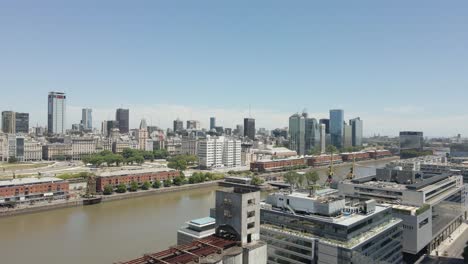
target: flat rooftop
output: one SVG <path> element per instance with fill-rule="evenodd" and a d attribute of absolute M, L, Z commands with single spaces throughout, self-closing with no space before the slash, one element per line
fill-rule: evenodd
<path fill-rule="evenodd" d="M 44 183 L 51 182 L 60 182 L 65 180 L 61 180 L 63 179 L 52 177 L 51 177 L 31 178 L 33 177 L 29 178 L 22 178 L 7 180 L 1 180 L 0 183 L 0 187 L 11 186 L 21 185 L 34 184 Z"/>
<path fill-rule="evenodd" d="M 192 224 L 199 226 L 203 226 L 213 224 L 216 222 L 216 219 L 215 219 L 211 217 L 206 217 L 202 218 L 196 219 L 190 221 L 189 223 Z"/>
<path fill-rule="evenodd" d="M 165 172 L 174 171 L 173 169 L 165 168 L 149 168 L 145 169 L 139 169 L 131 170 L 133 169 L 122 170 L 110 171 L 102 172 L 97 176 L 99 177 L 103 177 L 120 176 L 136 174 L 156 173 L 161 172 Z"/>

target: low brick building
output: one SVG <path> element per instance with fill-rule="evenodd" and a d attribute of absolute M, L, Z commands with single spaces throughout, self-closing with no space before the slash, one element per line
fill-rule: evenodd
<path fill-rule="evenodd" d="M 352 162 L 353 160 L 353 159 L 357 161 L 366 160 L 370 159 L 370 157 L 369 153 L 365 152 L 352 152 L 350 153 L 341 153 L 342 159 L 344 162 L 348 162 L 348 161 Z"/>
<path fill-rule="evenodd" d="M 259 172 L 270 171 L 281 170 L 286 168 L 295 166 L 306 165 L 305 162 L 304 158 L 291 158 L 289 159 L 267 160 L 259 160 L 251 163 L 250 166 L 251 171 L 261 171 Z"/>
<path fill-rule="evenodd" d="M 331 155 L 325 154 L 321 155 L 313 156 L 309 156 L 305 158 L 308 166 L 316 167 L 319 166 L 325 166 L 330 165 L 331 161 Z M 334 156 L 333 154 L 333 162 L 334 164 L 338 164 L 343 162 L 342 156 L 340 155 L 335 154 Z"/>
<path fill-rule="evenodd" d="M 69 183 L 66 181 L 58 178 L 48 177 L 42 178 L 24 178 L 0 181 L 0 205 L 13 202 L 20 203 L 53 199 L 54 200 L 66 198 L 69 192 Z"/>
<path fill-rule="evenodd" d="M 390 157 L 392 156 L 392 153 L 388 150 L 376 150 L 374 151 L 367 151 L 367 153 L 369 153 L 371 159 L 377 159 L 381 158 Z"/>
<path fill-rule="evenodd" d="M 139 170 L 123 170 L 119 171 L 107 172 L 102 173 L 96 177 L 96 191 L 101 193 L 106 185 L 111 185 L 115 187 L 120 184 L 124 184 L 129 186 L 132 181 L 136 182 L 141 184 L 147 181 L 151 183 L 158 181 L 162 181 L 167 179 L 171 179 L 180 175 L 179 171 L 167 169 L 143 169 Z"/>

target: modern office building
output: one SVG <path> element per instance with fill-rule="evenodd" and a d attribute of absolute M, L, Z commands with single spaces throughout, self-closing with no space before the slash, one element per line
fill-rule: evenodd
<path fill-rule="evenodd" d="M 247 137 L 251 140 L 255 140 L 256 129 L 255 128 L 255 119 L 251 118 L 244 118 L 244 136 Z"/>
<path fill-rule="evenodd" d="M 351 125 L 352 129 L 352 146 L 362 146 L 363 130 L 363 121 L 359 118 L 361 117 L 359 117 L 349 120 L 349 125 Z"/>
<path fill-rule="evenodd" d="M 320 147 L 321 153 L 325 153 L 326 149 L 326 139 L 327 135 L 326 130 L 326 125 L 324 124 L 320 124 Z"/>
<path fill-rule="evenodd" d="M 305 120 L 305 154 L 307 154 L 316 147 L 320 147 L 320 132 L 319 125 L 318 121 L 314 118 L 310 118 L 306 117 Z"/>
<path fill-rule="evenodd" d="M 333 109 L 335 110 L 330 110 L 330 124 L 331 144 L 334 146 L 339 149 L 343 147 L 344 125 L 344 111 L 339 109 Z"/>
<path fill-rule="evenodd" d="M 324 124 L 326 129 L 326 134 L 330 134 L 330 119 L 320 119 L 319 122 L 320 124 Z"/>
<path fill-rule="evenodd" d="M 344 124 L 343 127 L 343 147 L 351 147 L 352 145 L 352 126 L 347 124 Z"/>
<path fill-rule="evenodd" d="M 180 132 L 184 129 L 183 125 L 183 121 L 178 118 L 177 119 L 173 121 L 173 132 L 175 133 Z"/>
<path fill-rule="evenodd" d="M 306 154 L 305 143 L 305 118 L 304 116 L 297 113 L 289 117 L 289 148 L 296 151 L 299 155 L 304 155 Z"/>
<path fill-rule="evenodd" d="M 28 134 L 29 132 L 29 113 L 15 113 L 15 129 L 16 133 L 21 133 Z"/>
<path fill-rule="evenodd" d="M 395 217 L 403 220 L 403 251 L 409 256 L 419 256 L 435 249 L 461 224 L 466 217 L 465 191 L 462 176 L 446 174 L 438 175 L 431 175 L 419 173 L 411 173 L 405 174 L 396 172 L 403 170 L 399 167 L 389 173 L 381 173 L 377 175 L 345 180 L 338 184 L 339 193 L 347 197 L 362 199 L 374 199 L 380 203 L 385 204 L 393 208 L 392 212 Z"/>
<path fill-rule="evenodd" d="M 2 114 L 2 130 L 3 132 L 8 134 L 12 134 L 16 133 L 16 113 L 12 111 L 3 111 Z"/>
<path fill-rule="evenodd" d="M 200 122 L 196 120 L 187 120 L 186 125 L 186 129 L 189 130 L 199 130 L 201 129 L 200 124 Z"/>
<path fill-rule="evenodd" d="M 82 114 L 81 125 L 83 129 L 84 130 L 91 131 L 93 127 L 92 126 L 92 109 L 87 108 L 83 108 L 85 109 L 82 109 Z"/>
<path fill-rule="evenodd" d="M 320 263 L 402 263 L 402 241 L 401 220 L 393 217 L 389 206 L 377 205 L 374 200 L 348 200 L 336 195 L 337 190 L 327 189 L 321 189 L 314 194 L 295 192 L 281 192 L 270 194 L 262 205 L 260 218 L 261 224 L 260 232 L 262 241 L 267 242 L 268 254 L 268 263 L 305 263 L 309 264 Z"/>
<path fill-rule="evenodd" d="M 116 119 L 120 133 L 125 134 L 129 133 L 129 109 L 122 109 L 120 108 L 116 110 Z M 108 132 L 110 132 L 109 129 Z"/>
<path fill-rule="evenodd" d="M 50 92 L 48 95 L 48 134 L 65 134 L 66 130 L 66 94 L 62 92 Z"/>
<path fill-rule="evenodd" d="M 413 150 L 422 151 L 424 146 L 424 141 L 423 132 L 407 131 L 401 131 L 399 136 L 400 142 L 400 151 L 403 150 Z"/>
<path fill-rule="evenodd" d="M 118 121 L 112 120 L 102 121 L 102 127 L 101 131 L 102 135 L 104 135 L 108 137 L 110 136 L 112 131 L 115 129 L 119 130 L 120 132 L 119 128 L 120 126 Z"/>
<path fill-rule="evenodd" d="M 209 129 L 211 130 L 215 128 L 216 126 L 216 118 L 214 117 L 210 117 L 210 127 Z"/>
<path fill-rule="evenodd" d="M 199 141 L 198 146 L 197 154 L 199 162 L 200 167 L 209 169 L 214 168 L 221 168 L 226 167 L 228 168 L 241 166 L 241 141 L 237 139 L 220 136 L 221 137 L 215 137 L 207 136 L 207 138 Z"/>
<path fill-rule="evenodd" d="M 235 126 L 237 127 L 236 128 L 234 133 L 235 135 L 243 137 L 244 135 L 244 126 L 239 124 Z"/>

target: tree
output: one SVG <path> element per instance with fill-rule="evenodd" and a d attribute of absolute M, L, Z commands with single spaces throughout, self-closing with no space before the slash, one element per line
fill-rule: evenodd
<path fill-rule="evenodd" d="M 130 184 L 130 186 L 129 190 L 132 192 L 136 192 L 138 189 L 138 183 L 134 181 L 133 180 Z"/>
<path fill-rule="evenodd" d="M 173 184 L 172 183 L 171 179 L 167 179 L 163 181 L 164 188 L 165 187 L 169 187 Z"/>
<path fill-rule="evenodd" d="M 180 186 L 186 183 L 186 180 L 184 176 L 180 176 L 173 178 L 173 184 L 177 186 Z"/>
<path fill-rule="evenodd" d="M 116 192 L 119 193 L 125 193 L 127 190 L 127 188 L 125 184 L 119 184 L 117 187 Z"/>
<path fill-rule="evenodd" d="M 338 149 L 334 146 L 332 145 L 328 145 L 326 148 L 326 153 L 333 154 L 338 153 Z"/>
<path fill-rule="evenodd" d="M 313 149 L 309 150 L 309 153 L 307 154 L 312 155 L 319 155 L 323 152 L 321 152 L 321 148 L 318 146 L 314 147 Z"/>
<path fill-rule="evenodd" d="M 284 177 L 284 182 L 288 183 L 290 186 L 291 190 L 298 184 L 299 178 L 299 174 L 297 172 L 293 171 L 290 171 L 285 174 L 284 173 L 283 179 Z"/>
<path fill-rule="evenodd" d="M 151 183 L 147 181 L 143 183 L 141 187 L 142 190 L 149 190 L 151 186 Z"/>
<path fill-rule="evenodd" d="M 154 150 L 153 153 L 155 159 L 165 159 L 168 155 L 168 151 L 165 149 L 162 149 L 158 150 Z"/>
<path fill-rule="evenodd" d="M 158 180 L 157 180 L 153 182 L 152 187 L 153 188 L 157 189 L 161 187 L 161 182 Z"/>
<path fill-rule="evenodd" d="M 257 186 L 262 185 L 264 182 L 264 180 L 258 176 L 253 176 L 251 180 L 251 184 Z"/>
<path fill-rule="evenodd" d="M 316 183 L 320 178 L 317 172 L 315 171 L 310 171 L 305 174 L 305 179 L 307 183 L 310 193 L 309 192 L 310 196 L 312 196 L 312 192 L 313 190 L 315 194 L 316 184 Z"/>
<path fill-rule="evenodd" d="M 18 161 L 18 159 L 16 157 L 12 156 L 10 158 L 9 156 L 8 163 L 17 163 Z"/>
<path fill-rule="evenodd" d="M 113 193 L 113 186 L 111 185 L 107 185 L 104 187 L 103 194 L 105 195 L 109 195 Z"/>

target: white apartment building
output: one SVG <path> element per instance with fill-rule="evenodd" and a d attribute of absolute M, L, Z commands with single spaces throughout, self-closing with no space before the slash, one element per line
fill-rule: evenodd
<path fill-rule="evenodd" d="M 23 161 L 38 161 L 42 160 L 42 147 L 41 143 L 37 142 L 33 140 L 26 140 L 24 143 L 24 152 Z"/>
<path fill-rule="evenodd" d="M 223 137 L 212 137 L 208 136 L 207 138 L 199 141 L 198 145 L 198 149 L 197 153 L 199 161 L 199 165 L 203 168 L 215 168 L 232 167 L 236 167 L 241 166 L 241 142 L 240 140 Z"/>

